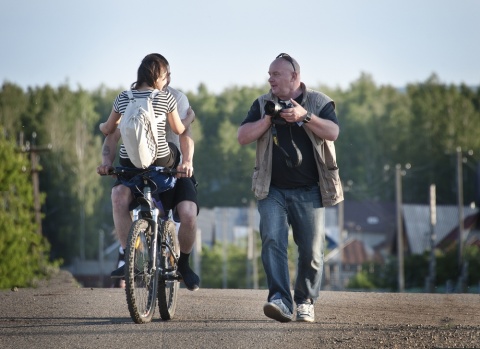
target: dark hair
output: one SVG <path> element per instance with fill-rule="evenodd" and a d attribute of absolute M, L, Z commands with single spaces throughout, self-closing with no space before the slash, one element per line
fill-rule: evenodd
<path fill-rule="evenodd" d="M 137 74 L 137 80 L 131 86 L 132 89 L 136 89 L 136 87 L 145 83 L 149 86 L 154 87 L 157 80 L 162 74 L 168 71 L 169 63 L 165 57 L 157 53 L 153 53 L 144 57 L 138 69 Z"/>

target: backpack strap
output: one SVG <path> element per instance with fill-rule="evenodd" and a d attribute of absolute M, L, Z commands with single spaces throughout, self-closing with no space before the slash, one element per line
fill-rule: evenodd
<path fill-rule="evenodd" d="M 154 89 L 151 93 L 149 97 L 152 101 L 160 91 L 158 89 Z"/>
<path fill-rule="evenodd" d="M 150 98 L 152 101 L 160 91 L 158 89 L 154 89 L 156 90 L 153 90 L 148 98 Z M 126 91 L 129 99 L 131 100 L 135 99 L 133 95 L 132 90 L 128 90 Z"/>

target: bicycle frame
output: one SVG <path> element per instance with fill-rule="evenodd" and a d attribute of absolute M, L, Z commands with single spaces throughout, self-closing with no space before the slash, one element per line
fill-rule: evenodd
<path fill-rule="evenodd" d="M 160 210 L 155 204 L 151 194 L 151 189 L 146 180 L 145 182 L 144 192 L 144 197 L 136 200 L 140 202 L 138 206 L 132 210 L 133 214 L 133 222 L 141 218 L 147 221 L 151 228 L 151 232 L 158 232 L 158 223 L 159 219 L 163 220 L 167 220 L 169 217 L 160 215 Z M 159 270 L 156 262 L 157 260 L 157 250 L 155 247 L 157 244 L 158 234 L 153 234 L 151 255 L 153 260 L 151 261 L 152 265 L 152 269 L 159 273 L 163 280 L 179 280 L 180 278 L 174 274 L 175 270 L 171 269 Z M 161 241 L 161 245 L 168 249 L 174 258 L 174 262 L 176 265 L 178 261 L 178 257 L 170 244 L 165 241 Z"/>
<path fill-rule="evenodd" d="M 142 219 L 146 220 L 149 224 L 150 229 L 149 230 L 151 236 L 152 242 L 150 248 L 150 254 L 149 254 L 151 258 L 149 262 L 151 266 L 151 270 L 158 276 L 159 272 L 157 262 L 157 251 L 158 253 L 157 245 L 158 233 L 157 235 L 158 227 L 159 209 L 154 205 L 151 193 L 151 189 L 149 185 L 147 180 L 144 180 L 143 197 L 137 199 L 139 205 L 133 211 L 133 218 L 132 222 L 134 222 L 141 218 Z M 153 285 L 153 294 L 156 294 L 158 285 L 156 281 Z"/>

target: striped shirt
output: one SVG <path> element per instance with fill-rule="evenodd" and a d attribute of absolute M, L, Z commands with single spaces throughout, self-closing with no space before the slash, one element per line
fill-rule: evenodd
<path fill-rule="evenodd" d="M 160 91 L 156 96 L 152 103 L 154 109 L 155 115 L 159 120 L 158 125 L 157 123 L 158 138 L 157 158 L 162 158 L 168 156 L 170 152 L 166 139 L 166 130 L 167 114 L 171 112 L 177 108 L 177 104 L 175 99 L 169 91 Z M 129 102 L 127 91 L 123 91 L 115 98 L 113 106 L 114 111 L 123 115 Z M 151 94 L 152 90 L 140 91 L 132 90 L 133 96 L 136 98 L 146 98 Z M 127 153 L 123 143 L 121 143 L 119 154 L 120 158 L 128 159 Z"/>

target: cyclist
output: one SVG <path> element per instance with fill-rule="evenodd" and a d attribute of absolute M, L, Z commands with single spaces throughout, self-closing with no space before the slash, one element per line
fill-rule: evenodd
<path fill-rule="evenodd" d="M 173 217 L 175 221 L 180 223 L 178 233 L 180 248 L 180 255 L 178 263 L 178 270 L 187 289 L 194 291 L 198 289 L 200 282 L 199 278 L 189 266 L 189 258 L 196 236 L 196 220 L 199 210 L 197 199 L 196 182 L 193 176 L 193 161 L 194 145 L 189 126 L 195 118 L 194 112 L 188 106 L 188 101 L 185 95 L 169 87 L 170 79 L 169 63 L 161 54 L 152 54 L 145 57 L 139 68 L 137 81 L 132 86 L 133 92 L 137 91 L 158 89 L 164 91 L 166 95 L 173 95 L 174 99 L 178 104 L 177 110 L 182 118 L 182 123 L 185 129 L 179 136 L 171 132 L 167 133 L 172 158 L 168 165 L 170 167 L 178 165 L 176 169 L 184 173 L 177 175 L 178 179 L 174 188 L 160 194 L 160 199 L 166 211 L 173 210 Z M 100 124 L 100 129 L 106 136 L 102 151 L 102 163 L 97 169 L 98 174 L 107 174 L 112 167 L 115 157 L 115 150 L 121 135 L 117 126 L 128 102 L 122 99 L 126 96 L 125 90 L 115 100 L 112 112 L 105 123 Z M 112 188 L 112 204 L 115 229 L 122 247 L 126 248 L 127 236 L 132 222 L 130 211 L 134 196 L 128 188 L 117 181 Z M 126 153 L 120 147 L 120 164 L 128 166 L 130 162 Z M 124 274 L 124 265 L 110 273 L 112 278 L 122 278 Z M 154 87 L 145 82 L 146 74 L 149 80 L 156 82 Z M 179 146 L 181 150 L 181 156 L 178 151 Z M 155 110 L 158 104 L 154 103 Z"/>

